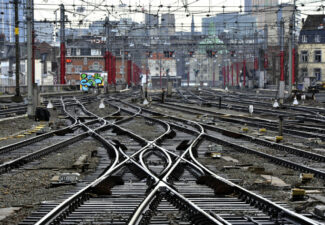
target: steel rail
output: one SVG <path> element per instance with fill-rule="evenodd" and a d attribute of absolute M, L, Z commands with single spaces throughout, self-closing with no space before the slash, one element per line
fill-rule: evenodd
<path fill-rule="evenodd" d="M 284 104 L 285 107 L 291 109 L 300 111 L 305 112 L 311 114 L 315 114 L 317 118 L 318 117 L 325 118 L 325 116 L 318 114 L 319 113 L 325 113 L 325 109 L 323 108 L 314 107 L 304 106 L 293 106 L 288 104 Z M 244 100 L 246 102 L 250 104 L 252 103 L 266 106 L 270 106 L 270 104 L 268 103 L 252 101 L 248 100 Z M 236 99 L 240 99 L 242 102 L 243 100 L 239 98 L 242 96 L 237 97 L 237 96 L 233 95 L 235 94 L 231 95 L 230 96 L 228 92 L 227 95 L 223 95 L 223 96 L 232 98 Z M 217 94 L 213 92 L 208 90 L 202 89 L 204 92 L 212 94 L 215 98 L 215 94 Z M 242 97 L 246 97 L 248 96 L 244 96 Z M 230 100 L 225 100 L 228 101 Z M 219 94 L 218 96 L 220 96 Z"/>
<path fill-rule="evenodd" d="M 6 162 L 0 165 L 0 174 L 6 173 L 15 168 L 17 168 L 31 161 L 41 157 L 54 151 L 56 151 L 62 148 L 74 143 L 83 139 L 89 135 L 91 135 L 91 131 L 90 133 L 83 133 L 71 138 L 67 140 L 62 141 L 46 147 L 39 150 L 20 157 L 16 159 Z M 66 128 L 56 131 L 42 135 L 27 140 L 4 147 L 0 149 L 0 153 L 2 154 L 6 152 L 12 151 L 20 147 L 26 146 L 35 142 L 43 140 L 47 138 L 52 137 L 58 132 L 63 131 L 81 126 L 85 128 L 86 124 L 81 123 L 77 124 L 77 120 L 75 120 L 75 123 Z M 68 112 L 69 118 L 73 118 Z M 90 121 L 87 123 L 92 123 L 95 121 Z M 115 114 L 116 112 L 112 113 Z"/>
<path fill-rule="evenodd" d="M 54 219 L 60 215 L 58 215 L 61 211 L 61 213 L 65 210 L 70 208 L 73 203 L 78 202 L 79 205 L 79 199 L 83 199 L 88 198 L 84 196 L 86 192 L 100 183 L 104 180 L 112 173 L 120 167 L 124 165 L 126 162 L 130 160 L 130 156 L 129 158 L 126 154 L 123 155 L 127 157 L 127 159 L 120 163 L 118 163 L 119 159 L 119 151 L 122 152 L 120 148 L 117 150 L 113 143 L 112 143 L 108 141 L 96 132 L 104 127 L 100 127 L 102 128 L 98 128 L 95 132 L 91 132 L 93 136 L 97 137 L 100 140 L 104 143 L 110 146 L 114 151 L 116 156 L 114 162 L 111 166 L 102 176 L 98 178 L 94 181 L 78 192 L 71 196 L 53 209 L 40 220 L 35 224 L 41 225 L 39 224 L 47 224 L 54 220 L 56 220 Z M 135 165 L 139 166 L 141 168 L 146 172 L 152 176 L 153 176 L 148 169 L 148 171 L 147 171 L 140 166 L 132 159 L 131 159 Z M 138 112 L 133 116 L 135 116 L 140 112 Z M 65 106 L 64 109 L 65 111 Z"/>
<path fill-rule="evenodd" d="M 237 123 L 243 124 L 247 124 L 255 127 L 262 126 L 271 130 L 276 131 L 278 130 L 275 126 L 274 121 L 273 124 L 268 125 L 264 123 L 265 124 L 261 125 L 260 122 L 269 122 L 267 123 L 273 122 L 268 120 L 266 121 L 262 119 L 248 118 L 243 118 L 244 120 L 240 119 L 242 118 L 237 118 L 221 117 L 219 116 L 226 115 L 221 113 L 220 113 L 202 109 L 200 109 L 182 105 L 182 109 L 177 110 L 186 112 L 185 108 L 186 109 L 188 109 L 196 111 L 210 115 L 217 116 L 221 120 Z M 321 138 L 319 139 L 325 140 L 325 135 L 322 134 L 318 134 L 296 130 L 293 129 L 283 128 L 283 131 L 289 134 L 295 135 L 300 137 L 304 137 Z M 168 108 L 168 106 L 167 105 L 180 108 L 179 107 L 181 106 L 171 103 L 165 103 L 159 106 Z M 175 108 L 169 107 L 170 109 L 174 109 Z"/>
<path fill-rule="evenodd" d="M 201 123 L 200 124 L 207 128 L 220 132 L 220 133 L 225 132 L 229 132 L 235 134 L 237 136 L 258 144 L 270 147 L 271 148 L 276 149 L 283 150 L 289 153 L 294 154 L 298 156 L 302 156 L 310 159 L 322 162 L 325 162 L 325 156 L 293 147 L 278 143 L 275 143 L 270 141 L 264 140 L 260 138 L 251 136 L 246 134 L 239 133 L 225 129 L 218 127 Z M 164 105 L 159 105 L 159 107 L 164 107 L 169 108 L 173 110 L 180 110 L 183 112 L 192 113 L 193 111 L 186 110 L 186 108 L 192 108 L 184 106 L 182 109 L 178 109 L 178 106 L 177 106 L 173 104 L 172 103 L 173 107 L 169 107 Z"/>
<path fill-rule="evenodd" d="M 154 195 L 154 193 L 150 192 L 153 194 L 149 194 L 147 198 L 145 199 L 137 210 L 134 214 L 134 215 L 131 219 L 131 221 L 138 221 L 141 214 L 145 208 L 144 206 L 148 204 L 152 199 Z M 177 194 L 179 198 L 180 198 L 185 202 L 192 206 L 194 208 L 200 213 L 205 216 L 210 220 L 217 224 L 219 224 L 218 220 L 214 218 L 203 210 L 187 199 L 179 194 Z M 140 156 L 140 160 L 144 170 L 148 174 L 155 179 L 157 187 L 162 181 L 156 180 L 156 178 L 150 171 L 146 166 Z M 150 146 L 160 139 L 160 136 L 153 141 L 144 140 L 147 142 L 147 146 L 146 146 L 135 153 L 134 152 L 133 156 L 139 153 L 140 151 L 140 154 L 144 151 Z M 163 181 L 164 182 L 163 186 L 173 191 L 171 187 L 169 185 L 168 186 L 166 181 Z M 162 135 L 164 136 L 168 134 L 169 134 L 170 130 L 168 130 Z M 128 132 L 129 134 L 133 133 L 121 128 L 120 126 L 119 129 L 123 129 L 124 132 Z M 132 160 L 132 162 L 136 164 L 138 167 L 138 164 Z M 175 166 L 174 168 L 169 169 L 168 173 L 170 170 L 174 170 Z M 126 161 L 130 160 L 130 156 Z M 177 160 L 182 159 L 182 155 L 181 157 Z M 135 134 L 131 135 L 135 137 Z M 132 222 L 128 223 L 132 225 Z M 117 127 L 119 126 L 114 125 Z M 161 150 L 165 151 L 164 149 Z M 123 164 L 122 162 L 120 165 Z M 198 125 L 197 125 L 197 126 L 201 127 Z M 154 191 L 155 193 L 155 188 Z"/>
<path fill-rule="evenodd" d="M 277 215 L 278 217 L 284 215 L 295 221 L 299 222 L 301 224 L 312 224 L 310 225 L 320 224 L 315 221 L 304 216 L 300 215 L 285 208 L 269 200 L 250 191 L 238 185 L 237 185 L 230 181 L 217 175 L 204 166 L 199 162 L 196 159 L 193 154 L 192 152 L 191 154 L 191 159 L 205 171 L 214 177 L 218 180 L 236 189 L 237 193 L 238 193 L 245 196 L 246 201 L 247 201 L 255 205 L 256 205 L 258 201 L 264 205 L 262 206 L 267 206 L 273 209 L 274 210 L 270 213 Z M 184 121 L 185 122 L 190 122 L 190 120 L 181 119 L 181 118 L 174 117 L 175 119 Z M 143 111 L 150 112 L 152 112 L 151 111 L 147 109 L 143 109 Z M 201 136 L 209 137 L 206 133 Z"/>
<path fill-rule="evenodd" d="M 113 150 L 113 151 L 115 155 L 115 160 L 103 175 L 80 190 L 79 191 L 68 198 L 54 208 L 48 213 L 39 220 L 35 225 L 48 224 L 56 220 L 60 213 L 64 211 L 70 211 L 75 207 L 85 200 L 88 199 L 89 196 L 86 195 L 87 191 L 91 189 L 96 184 L 102 181 L 102 179 L 101 178 L 112 172 L 113 168 L 115 168 L 118 163 L 119 159 L 119 153 L 115 146 L 108 142 L 101 136 L 95 132 L 92 132 L 91 135 L 100 141 L 105 146 L 111 148 L 107 150 Z M 61 99 L 63 107 L 63 109 L 67 115 L 72 116 L 71 114 L 67 112 L 64 103 L 62 99 Z M 90 133 L 84 132 L 88 135 Z M 85 124 L 84 127 L 88 127 Z"/>
<path fill-rule="evenodd" d="M 270 160 L 273 162 L 285 167 L 293 169 L 296 169 L 302 172 L 305 172 L 312 173 L 317 177 L 321 179 L 325 179 L 325 171 L 323 171 L 306 166 L 298 164 L 288 160 L 282 159 L 278 157 L 265 153 L 245 147 L 242 146 L 237 144 L 231 143 L 216 137 L 206 134 L 203 135 L 207 137 L 207 138 L 214 141 L 226 146 L 230 146 L 236 150 L 243 152 L 245 152 L 257 155 Z M 170 116 L 168 117 L 172 118 L 186 122 L 187 120 L 181 118 Z M 147 109 L 143 109 L 144 111 L 148 111 Z M 163 115 L 165 114 L 160 114 Z M 290 150 L 289 148 L 288 151 Z"/>
<path fill-rule="evenodd" d="M 201 137 L 201 133 L 205 131 L 203 129 L 199 124 L 193 123 L 195 124 L 199 127 L 201 128 L 201 132 L 198 137 L 196 137 L 194 141 L 191 143 L 190 147 L 187 148 L 181 156 L 177 158 L 176 162 L 173 165 L 167 172 L 164 176 L 155 186 L 155 187 L 142 202 L 133 215 L 128 224 L 131 225 L 135 225 L 139 221 L 140 217 L 145 209 L 147 208 L 149 204 L 152 200 L 156 193 L 159 188 L 163 187 L 168 188 L 168 190 L 172 192 L 192 207 L 198 212 L 203 215 L 208 219 L 215 224 L 222 224 L 215 218 L 210 215 L 195 204 L 183 196 L 178 193 L 172 188 L 168 185 L 168 183 L 167 179 L 170 175 L 176 168 L 179 164 L 185 157 L 185 156 L 189 150 L 189 148 L 192 148 L 197 142 L 200 138 Z M 142 165 L 144 165 L 143 160 L 142 161 Z"/>
<path fill-rule="evenodd" d="M 152 144 L 152 146 L 167 152 L 168 153 L 174 156 L 176 159 L 180 157 L 180 156 L 166 149 L 165 149 L 155 143 L 158 141 L 158 140 L 154 143 L 150 143 Z M 165 123 L 169 125 L 167 126 L 174 126 L 173 124 L 164 122 L 164 121 L 156 119 L 149 117 L 146 116 L 142 114 L 141 116 L 149 120 L 158 121 L 161 123 Z M 184 158 L 182 160 L 187 163 L 194 167 L 198 170 L 203 174 L 203 171 L 198 167 L 194 164 L 188 160 Z M 130 104 L 129 103 L 120 101 L 121 102 L 124 104 L 129 105 L 131 107 L 137 108 L 137 107 Z M 189 133 L 193 135 L 193 132 L 189 132 Z M 130 113 L 130 111 L 124 110 L 125 111 Z M 194 133 L 200 134 L 199 133 L 195 131 Z M 177 128 L 181 130 L 183 129 Z M 143 139 L 146 141 L 148 140 Z"/>
<path fill-rule="evenodd" d="M 81 126 L 80 123 L 79 125 L 76 119 L 73 124 L 61 129 L 45 133 L 25 140 L 4 146 L 0 148 L 0 154 L 1 154 L 12 151 L 19 148 L 32 144 L 45 139 L 48 138 L 52 137 L 58 134 L 67 132 L 70 130 L 71 130 L 75 129 Z M 106 117 L 105 118 L 116 115 L 116 114 L 120 113 L 120 109 L 118 108 L 115 112 Z M 84 124 L 88 125 L 98 122 L 98 120 L 94 119 L 96 120 L 89 121 Z M 69 119 L 71 119 L 70 116 Z"/>

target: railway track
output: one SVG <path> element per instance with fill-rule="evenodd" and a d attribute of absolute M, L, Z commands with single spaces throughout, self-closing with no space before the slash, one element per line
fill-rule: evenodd
<path fill-rule="evenodd" d="M 27 110 L 27 106 L 25 104 L 13 105 L 8 105 L 4 104 L 0 106 L 0 118 L 3 118 L 15 115 L 20 115 L 25 114 Z"/>
<path fill-rule="evenodd" d="M 216 117 L 221 120 L 236 123 L 242 124 L 246 124 L 250 126 L 267 128 L 274 131 L 278 130 L 278 118 L 275 122 L 274 119 L 269 119 L 255 118 L 246 116 L 238 116 L 234 115 L 228 116 L 224 113 L 220 113 L 205 109 L 200 108 L 186 105 L 181 106 L 185 108 L 194 112 L 201 113 Z M 315 138 L 320 138 L 321 140 L 325 140 L 325 136 L 323 126 L 324 122 L 316 124 L 307 124 L 305 125 L 299 124 L 299 121 L 304 121 L 301 116 L 287 114 L 286 117 L 290 117 L 293 118 L 293 121 L 287 120 L 287 123 L 291 125 L 283 125 L 283 132 L 289 134 L 302 137 Z M 216 103 L 208 103 L 209 107 L 214 106 L 212 107 L 220 108 Z M 179 103 L 172 103 L 171 101 L 170 105 L 174 106 L 179 107 Z M 248 107 L 245 107 L 244 111 L 247 111 Z M 187 102 L 188 100 L 184 96 L 183 97 Z M 230 109 L 225 106 L 223 108 Z M 298 121 L 298 125 L 296 122 Z"/>
<path fill-rule="evenodd" d="M 203 89 L 198 93 L 200 96 L 191 92 L 192 91 L 187 91 L 191 96 L 198 99 L 202 101 L 215 101 L 220 99 L 218 98 L 222 98 L 222 102 L 223 101 L 231 103 L 235 103 L 238 105 L 232 105 L 233 110 L 245 111 L 249 105 L 260 106 L 264 108 L 256 107 L 256 113 L 270 115 L 274 115 L 278 116 L 281 115 L 285 115 L 289 112 L 291 114 L 295 114 L 299 116 L 300 115 L 304 120 L 314 122 L 325 122 L 325 109 L 323 108 L 307 106 L 293 106 L 289 104 L 284 104 L 283 107 L 285 111 L 280 110 L 282 109 L 274 110 L 272 106 L 272 99 L 267 99 L 270 102 L 260 101 L 259 97 L 251 96 L 251 97 L 246 95 L 226 93 L 214 92 L 211 90 L 207 90 Z M 201 92 L 205 93 L 202 97 L 200 94 Z"/>
<path fill-rule="evenodd" d="M 34 160 L 77 142 L 86 138 L 89 134 L 85 131 L 81 132 L 80 131 L 85 125 L 92 126 L 98 126 L 98 124 L 103 123 L 103 120 L 91 119 L 83 124 L 78 122 L 79 117 L 74 117 L 70 115 L 66 118 L 70 120 L 70 125 L 62 129 L 53 131 L 36 136 L 23 141 L 11 144 L 0 148 L 0 174 L 8 172 L 13 169 L 18 168 Z M 119 109 L 117 111 L 108 116 L 113 116 L 119 114 Z M 70 101 L 69 104 L 73 105 Z M 83 119 L 85 114 L 83 114 Z M 68 106 L 73 107 L 75 106 Z"/>
<path fill-rule="evenodd" d="M 119 110 L 119 116 L 110 116 L 103 118 L 88 110 L 78 101 L 76 106 L 69 108 L 62 102 L 63 109 L 67 115 L 79 124 L 87 134 L 97 140 L 104 146 L 109 156 L 109 162 L 102 166 L 101 173 L 95 175 L 71 193 L 63 196 L 62 201 L 43 204 L 39 210 L 20 224 L 176 224 L 321 224 L 311 219 L 288 210 L 286 204 L 275 203 L 269 199 L 252 192 L 236 184 L 237 179 L 227 179 L 217 175 L 199 161 L 208 147 L 210 133 L 206 132 L 207 128 L 199 123 L 187 120 L 183 120 L 143 109 L 128 103 L 110 99 L 106 103 Z M 89 127 L 87 123 L 94 120 L 100 121 L 101 127 Z M 86 121 L 84 123 L 77 118 L 78 115 Z M 83 114 L 79 111 L 75 111 L 74 107 L 80 108 Z"/>

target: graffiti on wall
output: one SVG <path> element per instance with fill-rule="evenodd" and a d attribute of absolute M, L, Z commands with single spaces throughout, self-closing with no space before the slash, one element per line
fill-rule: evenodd
<path fill-rule="evenodd" d="M 93 74 L 86 74 L 84 73 L 80 75 L 80 85 L 82 90 L 84 91 L 88 91 L 90 89 L 88 88 L 93 88 L 97 87 L 102 86 L 104 85 L 103 78 L 100 74 L 97 73 Z"/>

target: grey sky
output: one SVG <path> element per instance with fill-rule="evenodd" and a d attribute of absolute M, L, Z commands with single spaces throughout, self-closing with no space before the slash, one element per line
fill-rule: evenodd
<path fill-rule="evenodd" d="M 186 0 L 104 0 L 59 0 L 61 1 L 53 0 L 35 0 L 35 20 L 41 20 L 45 19 L 50 20 L 55 19 L 54 9 L 58 9 L 60 3 L 64 4 L 68 11 L 75 12 L 78 7 L 82 6 L 86 9 L 83 15 L 87 15 L 86 18 L 76 13 L 67 13 L 68 17 L 72 22 L 72 26 L 76 27 L 79 21 L 83 18 L 83 24 L 79 27 L 87 27 L 90 21 L 105 19 L 104 18 L 107 14 L 107 9 L 111 13 L 110 20 L 115 20 L 121 18 L 130 18 L 135 21 L 139 22 L 143 21 L 144 17 L 142 11 L 149 12 L 149 2 L 151 5 L 151 12 L 156 14 L 158 10 L 157 6 L 163 5 L 159 12 L 160 13 L 170 12 L 175 13 L 177 30 L 180 30 L 183 24 L 183 30 L 188 30 L 191 23 L 191 16 L 187 17 L 183 4 Z M 211 17 L 217 13 L 222 13 L 223 10 L 221 6 L 226 6 L 224 10 L 226 12 L 230 12 L 239 11 L 239 6 L 244 4 L 244 0 L 187 0 L 189 6 L 188 9 L 191 15 L 195 14 L 195 22 L 199 31 L 202 17 L 206 17 L 208 13 Z M 302 2 L 307 6 L 298 8 L 309 12 L 315 13 L 316 6 L 321 4 L 321 1 L 313 0 L 297 0 L 298 5 Z M 129 12 L 129 8 L 128 5 L 132 5 L 131 10 L 138 9 L 140 13 Z M 284 3 L 293 2 L 293 0 L 280 0 L 280 3 Z M 127 7 L 119 7 L 120 3 L 124 3 Z M 314 4 L 306 4 L 309 2 L 317 2 Z M 116 7 L 112 10 L 111 5 Z M 57 12 L 57 16 L 59 16 L 59 12 Z M 106 4 L 109 7 L 105 7 Z"/>

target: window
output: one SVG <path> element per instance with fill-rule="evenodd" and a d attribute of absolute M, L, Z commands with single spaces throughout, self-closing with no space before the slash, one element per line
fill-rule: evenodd
<path fill-rule="evenodd" d="M 91 49 L 91 55 L 93 56 L 97 56 L 101 55 L 101 53 L 100 49 Z"/>
<path fill-rule="evenodd" d="M 301 58 L 302 62 L 308 62 L 308 51 L 301 51 Z"/>
<path fill-rule="evenodd" d="M 307 36 L 306 35 L 302 35 L 302 41 L 303 43 L 307 43 Z"/>
<path fill-rule="evenodd" d="M 75 71 L 76 73 L 80 73 L 82 70 L 82 66 L 80 65 L 76 65 L 75 67 Z"/>
<path fill-rule="evenodd" d="M 165 58 L 169 58 L 174 57 L 174 51 L 164 51 L 164 56 Z"/>
<path fill-rule="evenodd" d="M 47 75 L 47 61 L 43 61 L 42 66 L 42 73 L 43 75 Z"/>
<path fill-rule="evenodd" d="M 303 68 L 302 67 L 301 72 L 302 77 L 308 77 L 308 72 L 307 68 Z"/>
<path fill-rule="evenodd" d="M 71 56 L 76 56 L 76 48 L 71 48 Z M 80 56 L 80 51 L 79 54 Z"/>
<path fill-rule="evenodd" d="M 94 62 L 92 66 L 92 70 L 99 70 L 99 63 L 98 62 Z"/>
<path fill-rule="evenodd" d="M 320 35 L 315 35 L 315 41 L 316 43 L 320 43 Z"/>
<path fill-rule="evenodd" d="M 69 64 L 65 67 L 67 68 L 67 73 L 71 73 L 72 71 L 73 65 Z"/>
<path fill-rule="evenodd" d="M 71 56 L 71 48 L 67 48 L 67 56 Z"/>
<path fill-rule="evenodd" d="M 319 62 L 317 63 L 321 62 L 321 51 L 320 50 L 316 50 L 315 53 L 315 62 Z"/>
<path fill-rule="evenodd" d="M 314 71 L 314 76 L 316 77 L 316 81 L 320 81 L 321 79 L 321 69 L 319 68 L 315 68 Z"/>
<path fill-rule="evenodd" d="M 89 48 L 81 48 L 81 50 L 80 54 L 86 56 L 90 56 L 91 54 L 91 49 Z"/>

